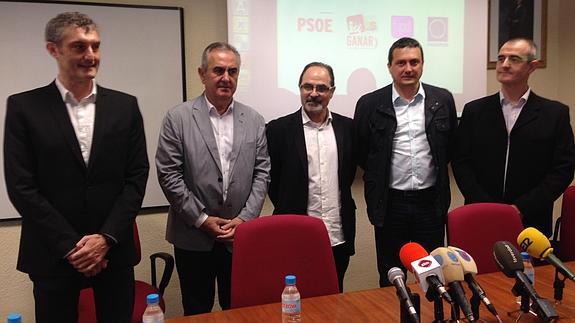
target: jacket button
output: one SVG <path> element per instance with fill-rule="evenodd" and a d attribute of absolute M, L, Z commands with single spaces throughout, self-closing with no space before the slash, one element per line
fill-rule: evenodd
<path fill-rule="evenodd" d="M 222 182 L 222 178 L 218 178 L 218 182 Z"/>

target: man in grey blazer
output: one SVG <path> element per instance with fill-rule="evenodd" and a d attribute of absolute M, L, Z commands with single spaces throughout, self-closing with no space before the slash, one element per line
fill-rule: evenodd
<path fill-rule="evenodd" d="M 179 275 L 184 315 L 210 312 L 213 306 L 215 293 L 214 285 L 217 278 L 219 304 L 224 309 L 230 308 L 231 249 L 236 227 L 242 223 L 258 217 L 264 202 L 269 180 L 270 165 L 265 134 L 265 122 L 262 116 L 251 108 L 234 100 L 233 95 L 236 89 L 240 65 L 240 55 L 234 47 L 226 43 L 217 42 L 209 45 L 204 51 L 198 72 L 205 89 L 203 94 L 168 111 L 161 129 L 156 159 L 159 182 L 170 204 L 166 237 L 174 245 L 177 271 Z"/>

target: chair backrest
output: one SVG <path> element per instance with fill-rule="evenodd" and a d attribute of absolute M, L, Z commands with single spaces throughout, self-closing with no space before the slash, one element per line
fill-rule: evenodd
<path fill-rule="evenodd" d="M 562 261 L 570 261 L 575 260 L 575 186 L 569 186 L 563 195 L 561 215 L 560 234 L 558 245 L 558 252 L 559 256 Z"/>
<path fill-rule="evenodd" d="M 448 215 L 448 222 L 447 227 L 449 244 L 462 249 L 471 255 L 474 259 L 477 265 L 478 273 L 484 273 L 495 272 L 499 270 L 493 256 L 493 245 L 498 241 L 508 241 L 512 243 L 517 247 L 517 236 L 524 229 L 518 212 L 510 205 L 494 203 L 477 203 L 462 206 L 451 211 Z"/>
<path fill-rule="evenodd" d="M 233 250 L 231 292 L 231 307 L 233 308 L 277 302 L 281 301 L 281 295 L 284 285 L 284 277 L 289 274 L 296 274 L 297 286 L 302 298 L 339 293 L 338 283 L 334 260 L 329 238 L 325 225 L 322 221 L 314 217 L 298 215 L 275 215 L 262 217 L 245 223 L 237 227 L 234 240 Z"/>

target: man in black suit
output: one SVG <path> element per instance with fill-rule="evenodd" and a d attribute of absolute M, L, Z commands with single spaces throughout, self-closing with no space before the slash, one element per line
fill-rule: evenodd
<path fill-rule="evenodd" d="M 75 12 L 61 13 L 47 23 L 45 34 L 47 50 L 58 64 L 58 75 L 55 81 L 44 87 L 13 95 L 8 98 L 5 125 L 4 162 L 6 183 L 10 199 L 22 218 L 21 238 L 17 269 L 28 274 L 33 283 L 36 322 L 76 322 L 79 291 L 84 287 L 93 286 L 99 322 L 130 322 L 134 300 L 134 270 L 136 256 L 132 228 L 143 199 L 149 169 L 142 118 L 135 97 L 96 85 L 94 80 L 99 66 L 100 54 L 100 39 L 96 24 L 86 15 Z"/>
<path fill-rule="evenodd" d="M 351 193 L 351 186 L 353 182 L 356 168 L 352 145 L 352 120 L 329 110 L 328 105 L 335 90 L 334 75 L 332 67 L 324 63 L 314 62 L 305 66 L 300 76 L 299 85 L 302 108 L 291 114 L 272 121 L 267 126 L 266 132 L 271 163 L 271 180 L 268 193 L 274 206 L 274 214 L 303 214 L 317 217 L 323 220 L 328 231 L 335 260 L 340 290 L 343 291 L 343 279 L 349 263 L 350 256 L 354 254 L 355 228 L 355 205 Z"/>
<path fill-rule="evenodd" d="M 393 80 L 392 84 L 361 97 L 357 102 L 354 120 L 358 154 L 358 163 L 364 170 L 364 191 L 369 219 L 374 227 L 380 287 L 391 285 L 386 274 L 391 267 L 402 267 L 398 254 L 404 244 L 411 241 L 420 243 L 428 252 L 443 245 L 445 220 L 450 202 L 450 192 L 447 166 L 450 160 L 450 152 L 457 121 L 454 101 L 451 93 L 443 89 L 419 82 L 423 69 L 423 50 L 415 39 L 401 38 L 391 46 L 388 56 L 388 68 Z"/>
<path fill-rule="evenodd" d="M 559 102 L 546 99 L 535 94 L 528 85 L 529 75 L 537 69 L 536 48 L 531 40 L 518 38 L 507 41 L 500 49 L 496 67 L 497 80 L 501 83 L 501 89 L 498 93 L 467 103 L 464 109 L 457 134 L 456 155 L 452 164 L 456 181 L 465 199 L 465 203 L 494 202 L 510 204 L 519 212 L 525 227 L 534 226 L 548 236 L 552 234 L 552 221 L 553 203 L 561 195 L 572 180 L 575 167 L 575 148 L 568 107 Z"/>

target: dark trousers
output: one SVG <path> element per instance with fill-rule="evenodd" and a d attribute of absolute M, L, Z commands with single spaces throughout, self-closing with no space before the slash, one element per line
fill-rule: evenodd
<path fill-rule="evenodd" d="M 78 319 L 78 301 L 80 290 L 87 287 L 93 287 L 98 322 L 105 323 L 127 323 L 131 322 L 134 303 L 134 290 L 135 286 L 133 266 L 122 270 L 105 270 L 91 278 L 86 278 L 80 274 L 73 276 L 51 277 L 33 275 L 29 276 L 33 283 L 33 290 L 35 302 L 35 314 L 37 323 L 76 323 Z"/>
<path fill-rule="evenodd" d="M 332 250 L 335 262 L 336 269 L 338 280 L 340 293 L 343 293 L 343 284 L 345 273 L 349 265 L 350 257 L 346 250 L 344 249 L 345 244 L 341 244 L 336 246 L 332 247 Z"/>
<path fill-rule="evenodd" d="M 176 266 L 180 282 L 184 315 L 191 315 L 211 312 L 214 303 L 215 295 L 215 284 L 217 279 L 218 295 L 220 307 L 225 310 L 230 308 L 231 278 L 231 273 L 232 255 L 226 248 L 224 243 L 216 242 L 212 250 L 207 252 L 199 251 L 188 251 L 174 246 Z"/>
<path fill-rule="evenodd" d="M 374 227 L 380 288 L 391 285 L 387 277 L 388 270 L 394 267 L 400 267 L 405 273 L 406 269 L 403 266 L 399 257 L 399 252 L 402 246 L 409 242 L 416 242 L 420 244 L 429 252 L 444 245 L 444 238 L 445 232 L 443 215 L 438 215 L 436 205 L 438 196 L 433 189 L 424 193 L 404 194 L 400 192 L 390 190 L 386 215 L 384 219 L 384 227 Z"/>

